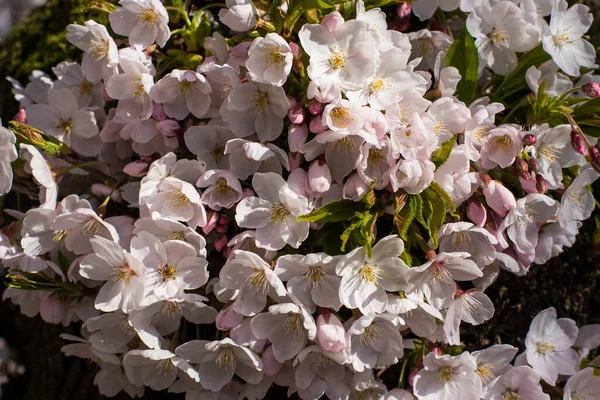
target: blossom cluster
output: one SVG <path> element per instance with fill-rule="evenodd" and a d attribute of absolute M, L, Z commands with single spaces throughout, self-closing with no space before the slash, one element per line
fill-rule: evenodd
<path fill-rule="evenodd" d="M 10 282 L 2 297 L 20 306 L 21 313 L 55 324 L 82 323 L 81 336 L 65 335 L 64 354 L 90 359 L 101 367 L 94 381 L 101 393 L 110 397 L 122 391 L 140 398 L 146 388 L 186 394 L 186 399 L 263 399 L 274 384 L 303 399 L 545 399 L 541 383 L 564 386 L 565 400 L 597 395 L 600 384 L 590 352 L 600 345 L 600 325 L 577 326 L 551 309 L 540 312 L 532 322 L 523 354 L 508 343 L 469 353 L 462 350 L 461 324 L 479 325 L 494 317 L 494 304 L 485 292 L 503 270 L 520 276 L 572 246 L 582 224 L 594 211 L 595 201 L 589 186 L 600 177 L 600 152 L 597 147 L 600 77 L 594 74 L 595 49 L 583 37 L 593 22 L 588 8 L 579 4 L 569 8 L 565 0 L 420 0 L 395 6 L 359 0 L 354 8 L 332 0 L 275 2 L 227 0 L 226 4 L 187 9 L 178 2 L 165 6 L 160 0 L 120 0 L 118 6 L 100 0 L 93 9 L 108 14 L 109 28 L 92 20 L 67 26 L 66 40 L 83 51 L 82 63 L 64 61 L 52 69 L 54 76 L 35 70 L 26 86 L 9 77 L 22 110 L 0 132 L 0 193 L 23 193 L 40 204 L 25 210 L 4 210 L 14 219 L 0 234 L 0 256 Z M 399 388 L 387 388 L 379 378 L 381 371 L 401 365 Z M 429 29 L 411 30 L 411 14 L 430 22 Z"/>

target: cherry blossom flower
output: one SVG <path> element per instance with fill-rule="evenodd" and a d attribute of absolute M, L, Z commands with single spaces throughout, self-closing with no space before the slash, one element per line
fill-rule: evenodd
<path fill-rule="evenodd" d="M 476 400 L 480 398 L 482 391 L 481 381 L 476 373 L 476 365 L 471 356 L 467 351 L 457 356 L 443 355 L 439 355 L 432 353 L 427 354 L 423 359 L 424 367 L 415 377 L 413 386 L 415 396 L 420 400 L 431 400 L 435 399 L 446 400 L 471 399 Z"/>
<path fill-rule="evenodd" d="M 566 384 L 564 398 L 566 400 L 576 400 L 577 398 L 581 398 L 585 399 L 587 397 L 592 398 L 600 392 L 600 377 L 596 376 L 593 368 L 585 368 L 574 375 L 570 377 Z"/>
<path fill-rule="evenodd" d="M 539 375 L 528 366 L 518 366 L 511 369 L 501 376 L 488 386 L 485 399 L 494 400 L 503 400 L 507 398 L 520 398 L 524 400 L 534 399 L 549 400 L 550 396 L 542 392 L 542 389 L 539 383 Z"/>
<path fill-rule="evenodd" d="M 260 37 L 255 39 L 248 50 L 248 59 L 246 62 L 246 66 L 252 79 L 257 82 L 269 84 L 276 86 L 283 86 L 287 79 L 292 67 L 293 55 L 290 47 L 282 37 L 275 33 L 268 33 L 264 38 Z"/>
<path fill-rule="evenodd" d="M 162 103 L 166 114 L 171 118 L 182 120 L 190 113 L 197 118 L 203 117 L 209 109 L 211 101 L 209 94 L 212 92 L 212 88 L 203 75 L 195 71 L 174 69 L 174 70 L 157 82 L 150 93 L 150 95 L 156 103 Z"/>
<path fill-rule="evenodd" d="M 117 9 L 109 15 L 110 24 L 115 33 L 128 37 L 131 46 L 138 46 L 143 50 L 155 42 L 161 47 L 165 45 L 170 36 L 170 31 L 168 26 L 169 20 L 168 14 L 162 3 L 158 0 L 120 0 L 119 3 L 122 7 Z"/>
<path fill-rule="evenodd" d="M 3 195 L 8 192 L 9 192 L 12 186 L 13 176 L 13 172 L 10 164 L 18 158 L 17 151 L 15 147 L 16 139 L 15 135 L 9 130 L 3 127 L 0 127 L 0 181 L 0 194 Z"/>

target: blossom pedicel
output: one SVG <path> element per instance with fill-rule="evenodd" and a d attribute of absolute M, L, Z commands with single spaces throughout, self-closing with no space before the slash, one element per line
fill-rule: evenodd
<path fill-rule="evenodd" d="M 588 7 L 559 0 L 416 0 L 411 3 L 357 1 L 355 10 L 338 1 L 267 1 L 233 0 L 192 9 L 156 0 L 120 0 L 119 6 L 103 4 L 110 27 L 92 21 L 67 27 L 66 39 L 83 52 L 81 63 L 63 62 L 52 69 L 56 78 L 35 70 L 26 86 L 9 77 L 22 110 L 0 130 L 0 193 L 13 205 L 15 193 L 25 193 L 34 207 L 11 211 L 0 234 L 0 260 L 9 273 L 3 298 L 17 304 L 26 316 L 39 314 L 47 323 L 82 323 L 80 336 L 65 335 L 64 354 L 93 360 L 101 368 L 94 381 L 101 393 L 111 398 L 121 391 L 140 398 L 146 388 L 186 394 L 186 399 L 268 398 L 271 385 L 283 386 L 302 399 L 453 400 L 548 400 L 541 383 L 564 387 L 564 399 L 599 398 L 598 358 L 588 361 L 589 353 L 600 344 L 600 325 L 578 326 L 549 307 L 533 318 L 523 353 L 506 343 L 471 352 L 464 351 L 460 327 L 483 324 L 494 316 L 494 303 L 485 292 L 501 272 L 522 275 L 572 246 L 583 222 L 591 216 L 596 203 L 589 187 L 600 175 L 597 105 L 600 78 L 594 73 L 595 48 L 584 38 L 593 20 Z M 434 29 L 411 29 L 411 12 Z M 392 384 L 379 378 L 387 369 L 398 377 Z"/>

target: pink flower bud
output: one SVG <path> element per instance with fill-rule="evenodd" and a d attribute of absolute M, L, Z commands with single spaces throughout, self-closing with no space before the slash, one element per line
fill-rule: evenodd
<path fill-rule="evenodd" d="M 266 376 L 272 376 L 276 374 L 280 369 L 282 365 L 275 357 L 274 355 L 272 346 L 268 346 L 261 356 L 261 358 L 263 365 L 263 371 Z"/>
<path fill-rule="evenodd" d="M 229 222 L 229 217 L 226 215 L 222 215 L 219 217 L 218 224 L 221 225 L 227 225 Z"/>
<path fill-rule="evenodd" d="M 27 117 L 25 109 L 20 109 L 14 117 L 13 120 L 24 124 L 27 124 Z"/>
<path fill-rule="evenodd" d="M 289 42 L 288 44 L 295 59 L 297 59 L 301 58 L 302 54 L 302 51 L 299 45 L 293 42 Z"/>
<path fill-rule="evenodd" d="M 242 196 L 240 200 L 240 201 L 244 199 L 245 198 L 251 197 L 255 196 L 255 192 L 252 189 L 248 188 L 244 188 L 242 192 Z"/>
<path fill-rule="evenodd" d="M 290 109 L 288 113 L 288 117 L 292 123 L 293 124 L 302 124 L 304 121 L 304 109 L 302 103 L 298 103 Z"/>
<path fill-rule="evenodd" d="M 576 152 L 580 154 L 585 154 L 586 150 L 586 146 L 581 135 L 580 134 L 576 129 L 572 129 L 570 135 L 571 145 Z"/>
<path fill-rule="evenodd" d="M 504 216 L 517 205 L 514 195 L 498 181 L 490 180 L 488 183 L 483 185 L 483 192 L 488 206 L 500 216 Z"/>
<path fill-rule="evenodd" d="M 216 317 L 216 325 L 217 329 L 222 330 L 230 330 L 238 326 L 243 322 L 244 316 L 235 312 L 233 309 L 232 305 L 228 305 L 219 311 Z"/>
<path fill-rule="evenodd" d="M 213 243 L 216 250 L 220 252 L 222 250 L 227 246 L 228 240 L 227 236 L 223 235 L 221 235 Z"/>
<path fill-rule="evenodd" d="M 288 129 L 288 143 L 290 152 L 297 152 L 301 151 L 308 137 L 308 128 L 306 124 L 299 125 L 291 125 Z"/>
<path fill-rule="evenodd" d="M 289 153 L 288 155 L 288 159 L 290 166 L 290 170 L 293 171 L 299 168 L 302 163 L 303 159 L 303 157 L 302 153 L 298 152 L 294 153 Z"/>
<path fill-rule="evenodd" d="M 412 4 L 410 3 L 402 3 L 398 5 L 397 10 L 397 16 L 400 17 L 409 17 L 411 16 L 412 8 Z"/>
<path fill-rule="evenodd" d="M 291 171 L 288 177 L 287 183 L 291 190 L 297 194 L 304 197 L 308 197 L 307 188 L 307 178 L 306 180 L 307 173 L 301 168 L 296 168 Z"/>
<path fill-rule="evenodd" d="M 536 185 L 537 181 L 536 180 L 536 175 L 534 174 L 527 173 L 527 176 L 523 175 L 519 177 L 519 182 L 520 182 L 523 189 L 529 194 L 534 193 L 538 193 L 538 191 Z"/>
<path fill-rule="evenodd" d="M 480 201 L 474 200 L 468 203 L 467 210 L 467 215 L 470 220 L 477 226 L 482 227 L 485 225 L 487 218 L 487 211 L 484 205 Z"/>
<path fill-rule="evenodd" d="M 600 173 L 600 151 L 597 147 L 593 146 L 589 148 L 589 152 L 590 160 L 592 166 L 596 172 Z"/>
<path fill-rule="evenodd" d="M 543 194 L 547 192 L 548 190 L 548 183 L 546 179 L 540 174 L 536 174 L 536 188 L 538 192 L 538 193 Z"/>
<path fill-rule="evenodd" d="M 583 92 L 588 96 L 592 98 L 599 98 L 600 96 L 600 85 L 596 82 L 591 82 L 584 84 L 582 87 Z"/>
<path fill-rule="evenodd" d="M 397 18 L 394 19 L 393 24 L 393 28 L 398 31 L 403 32 L 407 31 L 411 26 L 410 22 L 411 18 L 412 7 L 411 3 L 403 3 L 397 6 Z"/>
<path fill-rule="evenodd" d="M 537 140 L 535 136 L 531 134 L 527 134 L 523 137 L 522 141 L 524 145 L 533 145 L 535 144 Z"/>
<path fill-rule="evenodd" d="M 251 41 L 246 41 L 237 45 L 232 48 L 230 54 L 235 57 L 247 58 L 248 56 L 248 50 L 252 43 Z"/>
<path fill-rule="evenodd" d="M 208 211 L 207 214 L 207 222 L 202 228 L 202 230 L 205 235 L 209 234 L 212 230 L 214 230 L 218 222 L 219 218 L 219 216 L 217 212 L 212 211 Z"/>
<path fill-rule="evenodd" d="M 334 11 L 324 17 L 321 21 L 321 25 L 323 26 L 331 32 L 333 32 L 340 26 L 345 22 L 344 19 L 340 13 L 336 11 Z"/>
<path fill-rule="evenodd" d="M 327 313 L 319 315 L 316 321 L 317 329 L 317 336 L 316 341 L 323 350 L 336 353 L 344 350 L 346 346 L 346 333 L 343 326 L 337 317 L 328 311 Z"/>
<path fill-rule="evenodd" d="M 307 182 L 307 190 L 314 192 L 321 194 L 326 193 L 330 189 L 332 181 L 331 172 L 324 160 L 318 159 L 313 162 L 310 166 L 308 172 L 306 180 Z"/>
<path fill-rule="evenodd" d="M 355 173 L 348 179 L 344 186 L 343 191 L 343 197 L 346 199 L 350 199 L 356 201 L 361 200 L 368 191 L 369 190 L 369 186 L 359 175 Z"/>
<path fill-rule="evenodd" d="M 174 120 L 167 119 L 156 123 L 156 127 L 160 133 L 164 136 L 168 138 L 172 138 L 177 136 L 177 131 L 179 130 L 180 126 L 178 122 Z"/>
<path fill-rule="evenodd" d="M 128 175 L 134 177 L 141 177 L 145 176 L 149 168 L 149 163 L 145 161 L 141 160 L 137 160 L 127 164 L 123 169 L 123 172 Z"/>
<path fill-rule="evenodd" d="M 528 172 L 529 170 L 529 166 L 527 162 L 522 158 L 520 158 L 520 157 L 516 159 L 516 163 L 515 163 L 519 172 Z"/>
<path fill-rule="evenodd" d="M 327 126 L 323 125 L 321 116 L 316 116 L 311 119 L 309 126 L 309 131 L 316 134 L 321 133 L 327 130 Z"/>
<path fill-rule="evenodd" d="M 529 170 L 530 172 L 535 173 L 535 174 L 539 172 L 539 163 L 537 159 L 532 157 L 528 160 Z"/>
<path fill-rule="evenodd" d="M 96 196 L 104 198 L 110 195 L 112 191 L 112 189 L 108 186 L 104 184 L 98 183 L 94 183 L 96 184 L 92 184 L 90 188 L 92 193 Z"/>
<path fill-rule="evenodd" d="M 219 225 L 217 225 L 215 229 L 217 233 L 223 234 L 227 232 L 227 226 Z"/>
<path fill-rule="evenodd" d="M 152 118 L 158 121 L 162 121 L 167 119 L 168 117 L 164 111 L 163 105 L 162 104 L 154 103 L 153 106 L 152 114 Z"/>
<path fill-rule="evenodd" d="M 322 113 L 325 107 L 325 104 L 314 99 L 312 100 L 311 100 L 308 106 L 308 108 L 309 112 L 313 115 L 318 115 Z"/>

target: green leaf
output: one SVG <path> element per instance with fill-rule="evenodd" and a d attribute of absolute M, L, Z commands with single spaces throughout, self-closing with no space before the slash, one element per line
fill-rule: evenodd
<path fill-rule="evenodd" d="M 371 257 L 372 245 L 374 238 L 374 229 L 378 216 L 378 212 L 374 212 L 370 210 L 368 211 L 356 213 L 355 217 L 351 225 L 345 230 L 341 236 L 342 244 L 341 250 L 346 251 L 347 244 L 351 239 L 359 245 L 365 247 L 366 252 L 368 257 Z"/>
<path fill-rule="evenodd" d="M 318 9 L 322 9 L 331 8 L 337 6 L 335 5 L 341 3 L 344 1 L 326 0 L 305 0 L 301 1 L 303 9 L 305 10 Z"/>
<path fill-rule="evenodd" d="M 69 273 L 68 272 L 70 265 L 69 261 L 63 253 L 59 251 L 58 254 L 58 259 L 59 265 L 65 276 Z"/>
<path fill-rule="evenodd" d="M 311 222 L 322 224 L 324 223 L 345 221 L 351 219 L 356 213 L 364 210 L 365 206 L 363 203 L 357 202 L 350 200 L 339 200 L 328 203 L 313 211 L 297 218 L 298 221 Z"/>
<path fill-rule="evenodd" d="M 405 249 L 403 253 L 400 255 L 400 259 L 404 261 L 407 266 L 412 267 L 413 264 L 412 257 L 409 252 Z"/>
<path fill-rule="evenodd" d="M 377 199 L 374 188 L 374 184 L 376 183 L 376 179 L 373 179 L 371 183 L 370 184 L 368 192 L 365 195 L 362 200 L 362 203 L 365 204 L 366 208 L 369 209 L 375 205 Z"/>
<path fill-rule="evenodd" d="M 465 25 L 460 36 L 455 40 L 448 50 L 446 59 L 447 67 L 456 67 L 462 78 L 457 87 L 457 97 L 468 105 L 474 98 L 476 93 L 478 78 L 479 56 L 473 37 L 469 33 Z"/>
<path fill-rule="evenodd" d="M 432 162 L 436 165 L 436 169 L 440 166 L 447 161 L 453 148 L 457 141 L 458 135 L 454 135 L 451 139 L 441 145 L 439 149 L 435 151 L 432 155 Z"/>
<path fill-rule="evenodd" d="M 408 231 L 411 224 L 416 217 L 417 200 L 414 199 L 414 196 L 410 196 L 406 199 L 406 203 L 400 208 L 400 204 L 397 204 L 394 217 L 394 223 L 398 231 L 399 236 L 404 240 L 408 240 Z"/>
<path fill-rule="evenodd" d="M 431 182 L 430 186 L 423 192 L 435 193 L 443 202 L 450 210 L 453 214 L 456 210 L 456 206 L 448 194 L 439 184 L 435 182 Z M 430 193 L 429 197 L 431 198 L 432 196 Z"/>
<path fill-rule="evenodd" d="M 434 248 L 438 248 L 438 234 L 439 230 L 445 221 L 447 209 L 445 201 L 433 190 L 426 190 L 422 194 L 428 197 L 424 198 L 424 215 L 427 222 L 426 229 L 427 229 Z"/>

